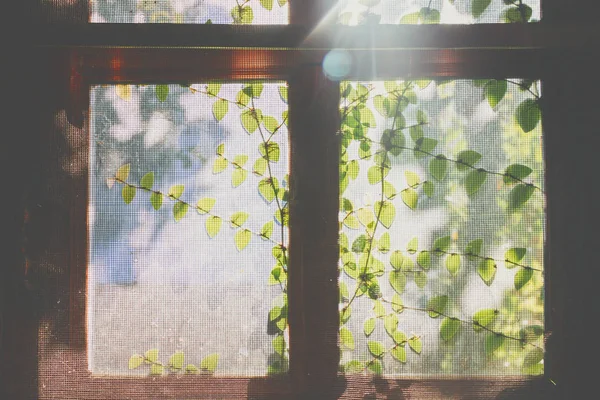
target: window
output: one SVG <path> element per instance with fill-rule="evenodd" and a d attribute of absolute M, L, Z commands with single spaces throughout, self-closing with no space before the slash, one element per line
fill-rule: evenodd
<path fill-rule="evenodd" d="M 6 332 L 7 343 L 16 343 L 15 350 L 3 350 L 9 365 L 25 365 L 20 378 L 6 387 L 14 394 L 26 388 L 26 377 L 37 376 L 31 398 L 79 398 L 288 397 L 294 394 L 348 398 L 371 396 L 513 398 L 542 393 L 558 397 L 576 390 L 577 376 L 566 368 L 581 357 L 562 350 L 562 342 L 576 339 L 580 325 L 571 313 L 587 310 L 573 276 L 565 271 L 564 264 L 590 264 L 591 227 L 576 229 L 569 222 L 584 222 L 594 194 L 583 182 L 593 182 L 589 128 L 593 127 L 589 104 L 591 90 L 578 81 L 578 76 L 592 76 L 583 51 L 585 28 L 558 24 L 553 4 L 548 5 L 550 20 L 538 24 L 451 26 L 379 26 L 368 21 L 384 22 L 391 15 L 364 1 L 354 7 L 347 28 L 319 22 L 332 7 L 325 1 L 290 2 L 290 26 L 252 27 L 192 25 L 44 25 L 38 43 L 67 47 L 36 46 L 31 59 L 47 60 L 48 70 L 34 68 L 33 83 L 47 89 L 37 105 L 38 121 L 27 121 L 35 132 L 53 132 L 54 136 L 30 136 L 50 145 L 51 153 L 35 163 L 53 168 L 22 168 L 26 181 L 38 171 L 45 171 L 27 199 L 25 272 L 10 274 L 6 282 L 26 282 L 31 289 L 8 289 L 5 293 L 29 300 L 38 293 L 41 304 L 19 306 L 25 334 L 20 339 L 11 329 Z M 544 375 L 539 378 L 480 376 L 442 378 L 340 374 L 340 346 L 348 345 L 346 333 L 340 335 L 339 275 L 340 145 L 343 120 L 339 113 L 345 86 L 380 89 L 386 81 L 401 85 L 413 80 L 432 79 L 436 88 L 443 79 L 479 95 L 484 91 L 474 80 L 484 80 L 489 87 L 507 79 L 541 80 L 545 161 L 545 181 L 548 236 L 543 265 L 545 280 L 543 324 L 548 337 L 544 344 Z M 87 227 L 88 182 L 90 125 L 96 111 L 84 112 L 102 91 L 118 94 L 114 85 L 143 84 L 148 86 L 127 86 L 132 93 L 157 93 L 157 87 L 167 85 L 169 94 L 187 90 L 178 84 L 217 82 L 234 85 L 260 81 L 266 86 L 287 81 L 288 91 L 290 168 L 289 231 L 290 267 L 288 276 L 289 370 L 283 376 L 233 377 L 178 375 L 138 377 L 103 377 L 88 373 L 90 350 L 86 328 L 86 296 L 90 296 Z M 66 12 L 81 7 L 82 22 L 88 18 L 87 2 L 43 2 L 47 9 Z M 429 23 L 434 6 L 399 11 L 400 16 L 418 12 L 411 20 Z M 403 189 L 422 184 L 429 172 L 410 171 L 420 176 L 418 184 L 410 173 L 396 178 L 413 180 Z M 323 58 L 339 55 L 327 77 L 323 72 Z M 344 10 L 333 9 L 330 19 L 338 20 L 354 2 L 344 2 Z M 559 137 L 568 127 L 577 140 L 564 144 Z M 453 259 L 437 266 L 440 271 L 454 270 Z M 504 4 L 493 4 L 494 15 L 502 15 Z M 30 344 L 32 349 L 24 359 L 18 354 Z M 397 205 L 411 207 L 415 200 L 406 199 Z M 5 306 L 10 319 L 20 314 Z M 581 267 L 573 267 L 583 276 L 591 276 Z M 454 2 L 456 10 L 470 2 Z M 131 193 L 117 200 L 126 204 Z M 524 95 L 514 86 L 514 96 Z M 46 19 L 60 19 L 57 12 Z M 175 15 L 165 22 L 179 22 Z M 145 176 L 137 169 L 135 179 Z M 18 375 L 5 366 L 9 376 Z M 374 300 L 380 295 L 372 288 Z"/>

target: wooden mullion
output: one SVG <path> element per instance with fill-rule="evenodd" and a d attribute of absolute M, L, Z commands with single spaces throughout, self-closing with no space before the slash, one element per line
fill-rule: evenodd
<path fill-rule="evenodd" d="M 339 351 L 337 340 L 339 317 L 338 305 L 337 260 L 339 176 L 339 141 L 336 133 L 339 126 L 339 85 L 326 79 L 319 67 L 301 69 L 291 76 L 289 83 L 289 122 L 291 149 L 290 256 L 288 288 L 290 335 L 290 372 L 295 393 L 302 398 L 318 398 L 337 397 L 330 392 L 337 374 L 339 362 Z"/>

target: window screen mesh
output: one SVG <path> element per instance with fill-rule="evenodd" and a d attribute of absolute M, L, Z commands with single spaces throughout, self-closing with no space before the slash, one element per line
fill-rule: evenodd
<path fill-rule="evenodd" d="M 219 24 L 287 24 L 289 19 L 287 0 L 116 0 L 90 0 L 91 22 L 102 23 L 171 23 L 204 24 L 208 23 Z"/>
<path fill-rule="evenodd" d="M 499 23 L 533 22 L 540 20 L 540 0 L 405 0 L 340 0 L 339 5 L 338 22 L 344 25 L 380 24 L 434 24 L 438 23 L 449 24 Z"/>
<path fill-rule="evenodd" d="M 287 304 L 286 294 L 287 242 L 287 188 L 288 154 L 286 84 L 253 82 L 245 84 L 94 86 L 91 91 L 90 192 L 88 210 L 89 245 L 88 286 L 88 346 L 89 368 L 95 374 L 158 374 L 192 372 L 253 376 L 285 372 L 287 368 Z"/>
<path fill-rule="evenodd" d="M 340 235 L 340 346 L 342 350 L 341 369 L 347 373 L 368 372 L 387 375 L 502 375 L 539 374 L 543 373 L 543 314 L 544 176 L 539 101 L 540 93 L 539 82 L 510 79 L 494 80 L 343 82 L 341 86 Z"/>

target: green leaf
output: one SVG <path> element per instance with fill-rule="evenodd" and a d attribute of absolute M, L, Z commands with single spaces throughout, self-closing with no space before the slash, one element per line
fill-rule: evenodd
<path fill-rule="evenodd" d="M 150 375 L 162 375 L 164 372 L 164 366 L 159 364 L 152 364 L 150 370 Z"/>
<path fill-rule="evenodd" d="M 544 329 L 542 326 L 538 325 L 530 325 L 525 327 L 520 330 L 520 335 L 521 339 L 522 339 L 529 342 L 535 340 L 544 334 Z"/>
<path fill-rule="evenodd" d="M 387 253 L 390 249 L 390 240 L 391 242 L 390 236 L 388 232 L 384 232 L 386 233 L 382 234 L 377 244 L 378 250 L 382 253 Z"/>
<path fill-rule="evenodd" d="M 516 290 L 520 290 L 523 286 L 529 282 L 533 275 L 533 270 L 528 268 L 522 268 L 515 274 L 514 281 L 514 285 Z"/>
<path fill-rule="evenodd" d="M 494 260 L 489 258 L 481 260 L 481 261 L 477 269 L 478 274 L 487 286 L 489 286 L 492 284 L 496 274 L 497 268 L 496 264 Z"/>
<path fill-rule="evenodd" d="M 194 365 L 192 364 L 188 364 L 185 368 L 185 373 L 190 374 L 195 374 L 199 373 L 199 369 Z"/>
<path fill-rule="evenodd" d="M 489 356 L 491 356 L 497 349 L 501 347 L 504 342 L 504 337 L 500 335 L 493 333 L 491 333 L 486 336 L 485 343 L 485 353 Z"/>
<path fill-rule="evenodd" d="M 174 369 L 178 370 L 183 369 L 184 361 L 184 353 L 180 351 L 175 353 L 170 357 L 169 362 L 169 366 Z"/>
<path fill-rule="evenodd" d="M 360 226 L 358 219 L 356 218 L 354 214 L 349 214 L 348 216 L 344 218 L 344 225 L 351 229 L 358 229 Z"/>
<path fill-rule="evenodd" d="M 391 271 L 389 275 L 389 280 L 390 284 L 395 291 L 399 294 L 402 294 L 406 285 L 407 280 L 406 276 L 403 272 L 399 271 Z"/>
<path fill-rule="evenodd" d="M 265 200 L 269 203 L 271 203 L 275 198 L 275 190 L 274 192 L 273 186 L 270 179 L 266 178 L 259 182 L 258 187 L 259 192 Z"/>
<path fill-rule="evenodd" d="M 390 263 L 393 267 L 393 268 L 397 270 L 401 269 L 403 262 L 404 258 L 402 254 L 399 250 L 395 250 L 390 256 Z"/>
<path fill-rule="evenodd" d="M 407 14 L 402 17 L 399 22 L 401 24 L 416 24 L 419 22 L 420 14 L 419 12 L 415 12 L 413 13 Z"/>
<path fill-rule="evenodd" d="M 391 307 L 393 311 L 399 313 L 403 312 L 404 308 L 403 303 L 399 295 L 395 293 L 393 294 L 392 300 Z"/>
<path fill-rule="evenodd" d="M 480 170 L 474 170 L 469 173 L 466 178 L 465 183 L 465 188 L 468 196 L 474 195 L 479 189 L 485 181 L 487 177 L 487 173 L 483 170 L 479 169 Z"/>
<path fill-rule="evenodd" d="M 513 164 L 508 166 L 504 174 L 503 180 L 505 184 L 511 184 L 516 183 L 520 180 L 522 180 L 528 176 L 532 173 L 532 169 L 524 165 L 518 164 Z"/>
<path fill-rule="evenodd" d="M 126 185 L 122 187 L 122 197 L 124 201 L 126 204 L 130 204 L 133 200 L 136 194 L 136 189 L 134 186 Z"/>
<path fill-rule="evenodd" d="M 281 99 L 286 103 L 288 102 L 288 87 L 286 86 L 279 86 L 278 89 Z M 280 6 L 282 5 L 280 2 Z"/>
<path fill-rule="evenodd" d="M 221 121 L 227 113 L 229 108 L 229 103 L 227 100 L 223 99 L 217 99 L 213 104 L 212 111 L 214 116 L 217 121 Z"/>
<path fill-rule="evenodd" d="M 420 15 L 421 19 L 424 24 L 439 24 L 440 22 L 440 17 L 441 19 L 440 13 L 438 10 L 427 7 L 423 7 L 420 11 Z"/>
<path fill-rule="evenodd" d="M 150 190 L 152 188 L 154 181 L 154 173 L 152 172 L 148 172 L 141 178 L 140 183 L 140 187 L 144 189 Z"/>
<path fill-rule="evenodd" d="M 349 319 L 351 316 L 351 310 L 350 306 L 347 306 L 341 310 L 340 313 L 340 322 L 341 324 L 345 324 Z"/>
<path fill-rule="evenodd" d="M 144 357 L 136 354 L 131 356 L 128 363 L 128 367 L 130 370 L 138 368 L 143 362 L 144 361 Z"/>
<path fill-rule="evenodd" d="M 260 0 L 260 2 L 263 8 L 267 9 L 267 10 L 271 11 L 273 7 L 273 0 Z"/>
<path fill-rule="evenodd" d="M 227 168 L 228 164 L 228 161 L 222 156 L 218 156 L 215 160 L 213 166 L 213 174 L 217 174 L 223 171 Z"/>
<path fill-rule="evenodd" d="M 247 246 L 250 241 L 252 235 L 250 231 L 246 229 L 241 229 L 236 232 L 234 239 L 235 243 L 238 250 L 239 251 L 241 251 Z"/>
<path fill-rule="evenodd" d="M 375 300 L 381 297 L 382 297 L 381 292 L 379 285 L 376 281 L 371 281 L 368 285 L 368 291 L 367 291 L 369 298 Z"/>
<path fill-rule="evenodd" d="M 398 321 L 398 317 L 394 314 L 389 314 L 384 317 L 384 327 L 386 331 L 390 337 L 393 337 L 394 332 L 397 330 Z"/>
<path fill-rule="evenodd" d="M 247 110 L 243 112 L 242 111 L 241 117 L 240 115 L 242 125 L 249 135 L 256 131 L 259 125 L 257 119 L 256 112 L 252 110 Z"/>
<path fill-rule="evenodd" d="M 525 355 L 523 363 L 523 367 L 529 367 L 537 364 L 541 361 L 542 361 L 544 357 L 544 353 L 542 349 L 538 348 L 535 348 L 531 350 Z"/>
<path fill-rule="evenodd" d="M 380 182 L 386 177 L 389 172 L 390 168 L 375 166 L 375 165 L 370 167 L 367 173 L 369 183 L 372 185 Z"/>
<path fill-rule="evenodd" d="M 414 125 L 416 126 L 411 126 L 409 129 L 409 133 L 412 139 L 416 142 L 416 141 L 424 136 L 424 132 L 423 127 L 419 125 Z"/>
<path fill-rule="evenodd" d="M 524 248 L 510 248 L 505 252 L 505 256 L 506 268 L 510 269 L 513 268 L 522 260 L 526 253 L 526 249 Z"/>
<path fill-rule="evenodd" d="M 376 201 L 374 207 L 374 211 L 376 216 L 378 216 L 379 220 L 386 228 L 390 228 L 395 218 L 396 212 L 395 208 L 391 201 L 386 201 L 382 202 Z"/>
<path fill-rule="evenodd" d="M 215 237 L 217 235 L 221 228 L 222 223 L 222 219 L 220 217 L 216 216 L 209 216 L 206 220 L 205 225 L 208 236 L 211 238 Z"/>
<path fill-rule="evenodd" d="M 161 207 L 163 199 L 163 195 L 160 193 L 153 192 L 150 196 L 150 201 L 152 205 L 155 210 L 159 210 Z"/>
<path fill-rule="evenodd" d="M 157 349 L 153 349 L 146 351 L 146 352 L 144 356 L 147 361 L 147 362 L 154 363 L 158 362 L 158 358 L 159 350 Z"/>
<path fill-rule="evenodd" d="M 524 4 L 521 4 L 517 7 L 512 7 L 508 9 L 503 13 L 503 17 L 504 21 L 508 23 L 527 22 L 531 18 L 532 14 L 532 9 L 528 6 Z"/>
<path fill-rule="evenodd" d="M 460 255 L 456 254 L 451 254 L 446 257 L 446 259 L 445 264 L 447 269 L 450 273 L 450 274 L 454 276 L 457 274 L 460 267 L 460 262 L 461 260 Z"/>
<path fill-rule="evenodd" d="M 276 132 L 279 127 L 279 123 L 276 118 L 275 118 L 271 116 L 264 116 L 262 122 L 264 126 L 268 132 L 272 133 Z"/>
<path fill-rule="evenodd" d="M 211 211 L 217 199 L 211 198 L 206 197 L 201 199 L 197 202 L 197 206 L 196 208 L 199 214 L 205 214 Z"/>
<path fill-rule="evenodd" d="M 532 131 L 537 125 L 540 120 L 541 116 L 539 105 L 537 101 L 532 99 L 526 99 L 517 107 L 516 114 L 516 118 L 518 123 L 522 129 L 526 133 Z"/>
<path fill-rule="evenodd" d="M 217 353 L 213 353 L 203 358 L 200 364 L 200 368 L 203 370 L 210 372 L 214 372 L 218 366 L 219 356 Z"/>
<path fill-rule="evenodd" d="M 509 208 L 514 210 L 522 206 L 526 202 L 527 202 L 535 190 L 534 186 L 527 184 L 517 184 L 511 191 L 509 197 Z"/>
<path fill-rule="evenodd" d="M 286 345 L 283 335 L 277 335 L 272 341 L 273 350 L 282 357 L 285 353 L 285 349 Z"/>
<path fill-rule="evenodd" d="M 256 159 L 255 164 L 254 162 L 253 172 L 254 174 L 260 176 L 264 176 L 265 173 L 267 169 L 267 159 L 266 161 L 263 157 Z"/>
<path fill-rule="evenodd" d="M 447 252 L 450 246 L 451 242 L 451 236 L 447 236 L 436 239 L 433 245 L 433 251 L 440 252 Z"/>
<path fill-rule="evenodd" d="M 448 295 L 441 295 L 437 296 L 431 298 L 428 303 L 427 306 L 428 313 L 431 318 L 436 318 L 443 313 L 447 305 L 448 301 Z"/>
<path fill-rule="evenodd" d="M 487 327 L 492 324 L 496 319 L 499 311 L 495 309 L 484 309 L 476 312 L 473 316 L 473 327 L 474 331 L 478 332 L 482 330 L 482 327 Z"/>
<path fill-rule="evenodd" d="M 434 150 L 438 143 L 438 141 L 434 139 L 422 137 L 415 141 L 416 145 L 414 151 L 415 158 L 423 158 L 426 154 L 430 154 Z"/>
<path fill-rule="evenodd" d="M 242 168 L 246 163 L 248 159 L 248 156 L 244 154 L 242 154 L 234 157 L 234 159 L 232 163 L 236 168 Z"/>
<path fill-rule="evenodd" d="M 417 260 L 418 265 L 419 265 L 424 269 L 429 269 L 431 264 L 431 257 L 429 251 L 424 250 L 426 251 L 421 251 L 418 255 L 416 260 Z"/>
<path fill-rule="evenodd" d="M 378 358 L 383 356 L 385 349 L 384 351 L 384 346 L 381 342 L 377 341 L 369 341 L 367 344 L 369 351 L 373 356 Z"/>
<path fill-rule="evenodd" d="M 222 84 L 217 82 L 212 82 L 207 85 L 207 93 L 210 95 L 215 96 L 219 94 Z"/>
<path fill-rule="evenodd" d="M 350 179 L 354 180 L 358 177 L 359 171 L 359 164 L 357 160 L 351 160 L 347 165 L 347 173 L 350 178 Z"/>
<path fill-rule="evenodd" d="M 465 255 L 466 253 L 468 259 L 471 260 L 475 260 L 473 259 L 477 258 L 472 256 L 477 256 L 480 254 L 483 243 L 483 239 L 477 239 L 470 241 L 467 245 L 465 249 Z"/>
<path fill-rule="evenodd" d="M 413 254 L 417 252 L 418 246 L 418 237 L 414 237 L 408 242 L 407 247 L 407 252 L 411 254 Z"/>
<path fill-rule="evenodd" d="M 267 160 L 273 162 L 279 161 L 280 153 L 280 149 L 278 143 L 274 142 L 270 142 L 266 143 L 261 143 L 259 146 L 259 151 L 262 156 Z"/>
<path fill-rule="evenodd" d="M 406 351 L 404 347 L 398 346 L 393 348 L 390 352 L 393 358 L 400 362 L 405 363 L 406 363 L 407 359 L 406 358 Z"/>
<path fill-rule="evenodd" d="M 410 171 L 405 171 L 405 175 L 406 181 L 409 187 L 414 187 L 419 185 L 421 181 L 420 180 L 419 176 L 415 173 Z"/>
<path fill-rule="evenodd" d="M 165 101 L 167 97 L 169 92 L 169 88 L 168 85 L 157 85 L 155 88 L 155 92 L 157 97 L 159 101 L 163 102 Z"/>
<path fill-rule="evenodd" d="M 475 151 L 471 150 L 466 150 L 460 152 L 457 157 L 457 170 L 463 171 L 469 168 L 469 166 L 474 166 L 481 158 L 481 154 Z"/>
<path fill-rule="evenodd" d="M 258 98 L 261 96 L 263 89 L 263 84 L 259 82 L 254 82 L 244 87 L 242 90 L 245 94 L 252 98 Z"/>
<path fill-rule="evenodd" d="M 393 185 L 388 182 L 389 181 L 384 181 L 383 184 L 383 193 L 386 198 L 391 199 L 395 197 L 397 193 L 396 190 Z"/>
<path fill-rule="evenodd" d="M 180 221 L 186 214 L 188 209 L 188 204 L 180 201 L 176 203 L 175 202 L 173 209 L 173 215 L 176 222 Z"/>
<path fill-rule="evenodd" d="M 124 182 L 128 179 L 130 171 L 131 164 L 128 163 L 121 166 L 117 171 L 115 175 L 115 178 L 120 181 Z"/>
<path fill-rule="evenodd" d="M 472 0 L 472 13 L 475 18 L 479 18 L 487 8 L 491 2 L 491 0 Z"/>
<path fill-rule="evenodd" d="M 373 331 L 374 331 L 376 324 L 376 319 L 374 318 L 370 318 L 366 320 L 364 324 L 364 332 L 365 336 L 370 336 Z"/>
<path fill-rule="evenodd" d="M 380 300 L 376 300 L 374 303 L 373 310 L 374 314 L 378 317 L 382 317 L 387 313 L 383 304 Z"/>
<path fill-rule="evenodd" d="M 346 363 L 343 367 L 343 372 L 347 374 L 358 373 L 362 372 L 363 371 L 365 367 L 363 363 L 359 361 L 355 360 L 353 360 Z"/>
<path fill-rule="evenodd" d="M 231 227 L 236 228 L 241 227 L 247 220 L 249 216 L 249 214 L 245 212 L 235 212 L 230 218 L 230 221 Z"/>
<path fill-rule="evenodd" d="M 423 192 L 430 198 L 432 198 L 434 193 L 434 184 L 430 181 L 426 181 L 422 183 Z"/>
<path fill-rule="evenodd" d="M 280 317 L 281 315 L 281 307 L 277 306 L 276 306 L 272 308 L 269 313 L 269 321 L 274 321 Z"/>
<path fill-rule="evenodd" d="M 274 222 L 272 221 L 268 221 L 268 222 L 264 224 L 260 232 L 260 234 L 261 238 L 266 239 L 270 239 L 271 235 L 272 235 L 274 226 Z"/>
<path fill-rule="evenodd" d="M 367 244 L 367 240 L 366 236 L 363 234 L 361 235 L 360 235 L 354 240 L 351 248 L 352 252 L 356 253 L 360 253 L 364 252 Z"/>
<path fill-rule="evenodd" d="M 413 189 L 409 188 L 401 191 L 401 196 L 402 200 L 406 206 L 413 210 L 417 209 L 418 199 L 418 193 Z"/>
<path fill-rule="evenodd" d="M 172 185 L 168 192 L 168 196 L 174 199 L 179 199 L 179 197 L 183 194 L 184 190 L 184 185 Z"/>
<path fill-rule="evenodd" d="M 443 319 L 440 328 L 440 334 L 443 340 L 448 341 L 454 337 L 458 332 L 460 330 L 461 324 L 460 320 L 453 318 L 447 317 Z"/>
<path fill-rule="evenodd" d="M 236 168 L 232 173 L 231 177 L 232 185 L 233 187 L 237 187 L 239 186 L 246 180 L 247 176 L 247 170 L 239 168 Z"/>
<path fill-rule="evenodd" d="M 506 93 L 507 89 L 507 82 L 504 80 L 491 80 L 485 85 L 484 92 L 489 104 L 491 108 L 495 108 L 498 104 L 504 97 Z"/>
<path fill-rule="evenodd" d="M 381 375 L 383 372 L 383 367 L 381 361 L 377 359 L 376 359 L 374 360 L 373 360 L 367 364 L 367 368 L 372 372 L 377 375 Z"/>
<path fill-rule="evenodd" d="M 409 346 L 415 353 L 420 354 L 422 350 L 422 342 L 420 338 L 415 336 L 412 337 L 408 339 L 408 344 Z"/>
<path fill-rule="evenodd" d="M 235 24 L 251 24 L 254 18 L 253 10 L 250 6 L 246 6 L 242 7 L 235 5 L 231 11 L 231 15 Z"/>
<path fill-rule="evenodd" d="M 348 349 L 353 350 L 355 349 L 355 341 L 353 336 L 350 330 L 349 331 L 346 327 L 342 327 L 340 330 L 340 341 L 342 345 L 343 346 Z"/>
<path fill-rule="evenodd" d="M 407 338 L 405 334 L 401 331 L 397 330 L 395 330 L 391 336 L 395 344 L 404 347 L 405 343 L 407 342 Z"/>
<path fill-rule="evenodd" d="M 431 174 L 436 180 L 441 181 L 444 179 L 447 173 L 447 164 L 448 162 L 445 156 L 439 153 L 435 158 L 431 160 L 429 166 L 429 170 Z"/>
<path fill-rule="evenodd" d="M 427 283 L 427 274 L 422 271 L 417 271 L 414 276 L 414 279 L 417 286 L 422 289 Z"/>

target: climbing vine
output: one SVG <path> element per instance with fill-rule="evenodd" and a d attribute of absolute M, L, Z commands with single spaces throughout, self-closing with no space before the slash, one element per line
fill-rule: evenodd
<path fill-rule="evenodd" d="M 340 231 L 340 344 L 343 351 L 341 370 L 348 373 L 369 370 L 376 374 L 400 371 L 386 355 L 401 365 L 408 362 L 406 346 L 416 354 L 424 352 L 422 334 L 407 335 L 403 330 L 400 315 L 406 311 L 441 320 L 438 329 L 441 349 L 453 347 L 466 329 L 483 336 L 481 352 L 489 360 L 511 357 L 507 364 L 518 363 L 523 373 L 538 374 L 543 370 L 543 346 L 542 305 L 533 306 L 536 322 L 517 329 L 508 322 L 523 303 L 541 304 L 543 296 L 543 275 L 541 256 L 543 241 L 543 196 L 540 142 L 533 133 L 541 121 L 538 82 L 527 80 L 483 80 L 468 82 L 437 82 L 418 80 L 362 83 L 343 82 L 341 86 Z M 483 153 L 465 147 L 470 141 L 460 140 L 464 127 L 442 136 L 427 135 L 427 131 L 435 132 L 420 96 L 427 91 L 444 95 L 444 86 L 452 87 L 460 84 L 471 88 L 469 93 L 480 93 L 489 108 L 499 114 L 501 108 L 507 119 L 506 137 L 517 135 L 527 144 L 505 152 L 536 151 L 539 159 L 531 165 L 510 162 L 501 169 L 480 165 L 486 159 Z M 397 237 L 408 233 L 397 227 L 399 214 L 427 213 L 434 205 L 449 208 L 455 226 L 472 238 L 470 208 L 474 211 L 507 216 L 504 226 L 487 225 L 483 232 L 491 232 L 465 242 L 458 240 L 459 229 L 445 235 L 430 234 L 432 246 L 419 247 L 419 237 L 413 237 L 401 248 Z M 479 309 L 467 318 L 462 316 L 460 295 L 466 279 L 475 272 L 485 287 L 493 286 L 500 266 L 517 270 L 513 278 L 513 292 L 506 297 L 513 302 L 511 307 Z M 511 240 L 524 240 L 523 245 L 506 248 L 502 258 L 484 253 Z M 411 280 L 423 295 L 415 296 L 419 304 L 404 304 L 403 297 Z M 466 195 L 465 206 L 454 208 L 445 199 L 460 192 Z M 511 230 L 524 227 L 521 220 L 531 215 L 526 234 L 514 235 Z M 448 356 L 441 351 L 442 371 L 454 371 Z M 381 320 L 387 337 L 371 338 L 377 325 Z M 352 310 L 358 307 L 357 319 L 366 316 L 361 333 Z M 357 195 L 368 192 L 370 196 L 359 206 Z M 492 130 L 490 141 L 498 141 L 502 133 Z M 497 177 L 496 190 L 487 183 Z M 442 149 L 457 148 L 453 156 Z M 360 341 L 364 348 L 354 357 Z M 531 248 L 531 263 L 524 262 Z M 527 300 L 519 299 L 527 291 Z"/>

